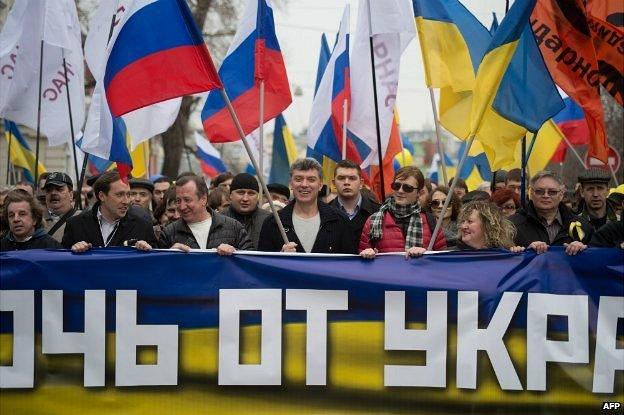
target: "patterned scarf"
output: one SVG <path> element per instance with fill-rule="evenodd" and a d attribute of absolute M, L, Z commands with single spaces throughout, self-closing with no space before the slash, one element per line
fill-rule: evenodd
<path fill-rule="evenodd" d="M 411 217 L 406 234 L 405 241 L 405 249 L 407 250 L 412 247 L 422 247 L 423 241 L 422 221 L 420 215 L 420 207 L 418 203 L 407 205 L 397 205 L 394 198 L 391 195 L 381 207 L 379 211 L 371 215 L 371 226 L 369 235 L 371 240 L 379 240 L 383 237 L 382 225 L 385 212 L 388 211 L 396 218 L 401 219 Z"/>

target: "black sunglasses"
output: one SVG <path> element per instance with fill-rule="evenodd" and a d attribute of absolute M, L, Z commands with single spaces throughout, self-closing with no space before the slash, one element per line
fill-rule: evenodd
<path fill-rule="evenodd" d="M 414 191 L 418 189 L 418 188 L 405 183 L 403 183 L 393 182 L 390 187 L 394 191 L 398 191 L 402 188 L 404 192 L 408 193 L 412 193 Z"/>

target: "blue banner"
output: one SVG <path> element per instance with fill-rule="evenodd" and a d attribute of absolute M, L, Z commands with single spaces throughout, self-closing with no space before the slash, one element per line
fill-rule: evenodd
<path fill-rule="evenodd" d="M 148 406 L 153 413 L 165 413 L 163 406 L 177 401 L 181 411 L 194 412 L 217 407 L 223 388 L 232 385 L 255 405 L 266 405 L 266 413 L 300 413 L 301 398 L 312 408 L 354 413 L 371 411 L 365 401 L 415 413 L 427 413 L 443 403 L 450 413 L 463 413 L 467 405 L 482 411 L 494 404 L 517 412 L 529 407 L 533 414 L 574 407 L 592 412 L 604 402 L 623 402 L 623 369 L 624 257 L 622 249 L 589 249 L 576 256 L 566 256 L 562 249 L 554 247 L 544 254 L 491 251 L 438 253 L 408 260 L 391 254 L 367 261 L 353 256 L 323 256 L 240 254 L 225 258 L 211 253 L 141 252 L 131 249 L 98 249 L 82 254 L 50 250 L 1 253 L 0 363 L 10 367 L 19 340 L 23 342 L 29 320 L 16 317 L 32 313 L 37 370 L 23 372 L 39 387 L 17 393 L 11 389 L 30 387 L 2 384 L 0 410 L 35 412 L 36 398 L 58 393 L 60 383 L 67 399 L 55 399 L 55 411 L 106 413 L 116 404 Z M 106 364 L 97 370 L 98 359 L 91 355 L 103 341 L 106 330 Z M 70 359 L 55 368 L 55 382 L 40 370 L 50 370 L 57 359 Z M 150 365 L 155 369 L 150 376 L 130 375 Z M 206 400 L 195 400 L 198 386 L 208 391 Z M 59 357 L 58 353 L 85 353 L 83 358 Z M 91 386 L 105 386 L 105 392 L 93 397 Z M 237 413 L 241 408 L 235 404 L 218 412 Z M 68 337 L 68 332 L 85 332 L 83 340 Z M 282 395 L 261 385 L 280 385 Z M 119 386 L 141 386 L 120 393 Z M 130 370 L 119 361 L 132 361 Z M 157 350 L 140 350 L 157 344 Z"/>

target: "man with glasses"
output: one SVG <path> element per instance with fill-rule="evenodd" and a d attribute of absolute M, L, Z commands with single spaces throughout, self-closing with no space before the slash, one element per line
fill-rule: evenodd
<path fill-rule="evenodd" d="M 517 231 L 514 244 L 533 249 L 539 254 L 547 251 L 548 247 L 552 245 L 562 245 L 566 247 L 566 254 L 575 255 L 586 248 L 586 244 L 592 237 L 593 229 L 590 223 L 585 219 L 576 215 L 561 202 L 563 198 L 563 184 L 561 180 L 556 174 L 549 171 L 542 171 L 531 177 L 529 192 L 530 199 L 526 207 L 509 218 L 515 226 Z"/>
<path fill-rule="evenodd" d="M 157 243 L 151 222 L 145 217 L 144 210 L 136 206 L 131 205 L 129 197 L 130 188 L 122 179 L 116 170 L 106 172 L 99 177 L 93 185 L 96 196 L 98 200 L 91 210 L 84 210 L 81 214 L 68 219 L 62 241 L 62 245 L 66 248 L 70 248 L 74 252 L 84 252 L 94 247 L 135 246 L 137 249 L 148 250 Z"/>
<path fill-rule="evenodd" d="M 352 254 L 356 251 L 348 218 L 342 213 L 320 200 L 319 195 L 322 185 L 322 167 L 316 160 L 309 158 L 296 160 L 290 167 L 290 186 L 293 191 L 294 200 L 278 212 L 289 242 L 285 245 L 273 216 L 268 217 L 264 222 L 260 235 L 258 251 L 313 253 L 345 253 Z"/>

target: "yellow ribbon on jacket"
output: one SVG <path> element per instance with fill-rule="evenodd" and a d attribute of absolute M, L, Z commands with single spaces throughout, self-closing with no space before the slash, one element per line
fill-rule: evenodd
<path fill-rule="evenodd" d="M 574 238 L 575 240 L 573 231 L 576 229 L 577 234 L 580 242 L 584 239 L 585 235 L 584 231 L 582 229 L 582 225 L 580 221 L 574 221 L 570 223 L 569 230 L 569 235 L 573 240 Z"/>

